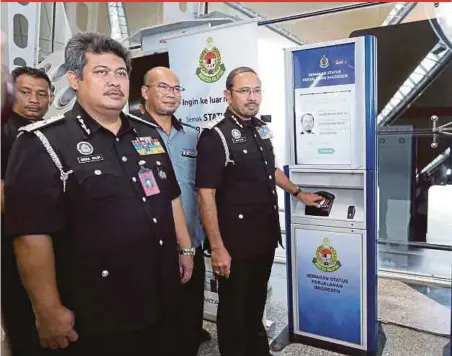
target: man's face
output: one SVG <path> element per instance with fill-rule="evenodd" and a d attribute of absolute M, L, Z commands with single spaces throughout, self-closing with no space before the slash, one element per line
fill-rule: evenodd
<path fill-rule="evenodd" d="M 46 114 L 52 99 L 48 82 L 44 79 L 40 78 L 36 78 L 26 74 L 23 74 L 16 78 L 16 83 L 15 83 L 17 92 L 13 108 L 14 112 L 30 120 L 39 120 Z"/>
<path fill-rule="evenodd" d="M 314 118 L 310 115 L 304 115 L 302 119 L 302 127 L 304 131 L 312 131 L 312 130 L 314 126 Z"/>
<path fill-rule="evenodd" d="M 236 76 L 233 81 L 233 86 L 231 90 L 225 90 L 225 96 L 228 101 L 231 108 L 236 114 L 243 118 L 250 118 L 256 116 L 259 110 L 262 97 L 261 88 L 261 82 L 256 74 L 250 72 L 245 73 L 241 73 Z"/>
<path fill-rule="evenodd" d="M 129 77 L 126 65 L 123 59 L 112 53 L 107 53 L 97 54 L 86 52 L 87 62 L 83 69 L 83 79 L 76 77 L 75 73 L 69 72 L 69 78 L 72 87 L 78 92 L 78 98 L 85 108 L 97 111 L 108 110 L 112 110 L 119 111 L 123 109 L 128 99 L 129 93 Z"/>
<path fill-rule="evenodd" d="M 175 74 L 168 69 L 162 69 L 147 76 L 146 82 L 142 89 L 142 95 L 146 100 L 146 107 L 151 111 L 163 116 L 172 116 L 180 105 L 181 99 L 181 89 L 179 80 Z"/>

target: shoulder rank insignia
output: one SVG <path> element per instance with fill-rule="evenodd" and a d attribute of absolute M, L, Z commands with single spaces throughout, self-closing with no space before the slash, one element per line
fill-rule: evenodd
<path fill-rule="evenodd" d="M 150 126 L 154 128 L 158 128 L 158 126 L 153 123 L 150 122 L 134 115 L 132 114 L 127 114 L 127 118 L 128 117 L 133 120 L 144 124 Z"/>
<path fill-rule="evenodd" d="M 65 114 L 60 114 L 47 119 L 36 122 L 30 124 L 20 128 L 19 131 L 32 132 L 36 130 L 44 128 L 49 126 L 64 119 L 65 118 Z"/>
<path fill-rule="evenodd" d="M 267 126 L 267 123 L 260 119 L 256 117 L 256 120 L 261 124 Z"/>
<path fill-rule="evenodd" d="M 226 118 L 223 115 L 218 118 L 212 121 L 205 126 L 206 129 L 212 129 L 220 123 Z"/>

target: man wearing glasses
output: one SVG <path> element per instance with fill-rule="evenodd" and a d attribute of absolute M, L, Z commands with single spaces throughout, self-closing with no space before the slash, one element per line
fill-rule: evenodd
<path fill-rule="evenodd" d="M 200 195 L 201 218 L 210 244 L 213 270 L 219 277 L 219 301 L 217 322 L 219 349 L 222 356 L 270 356 L 267 335 L 262 321 L 267 295 L 267 285 L 270 275 L 276 247 L 281 240 L 276 184 L 308 205 L 314 205 L 322 197 L 303 192 L 287 178 L 281 170 L 275 167 L 275 158 L 271 141 L 271 132 L 265 123 L 255 117 L 259 110 L 262 94 L 260 81 L 255 71 L 247 67 L 238 67 L 227 76 L 225 96 L 229 105 L 223 119 L 213 123 L 202 132 L 197 148 L 198 152 L 196 182 Z"/>
<path fill-rule="evenodd" d="M 144 78 L 144 84 L 142 88 L 142 96 L 145 100 L 145 112 L 142 118 L 158 126 L 158 131 L 168 151 L 180 187 L 184 212 L 193 249 L 194 259 L 193 273 L 190 281 L 183 286 L 182 307 L 179 321 L 182 332 L 177 337 L 177 342 L 181 345 L 180 355 L 187 356 L 196 356 L 201 342 L 210 339 L 208 332 L 202 329 L 203 313 L 205 267 L 202 246 L 204 236 L 200 221 L 199 213 L 198 194 L 195 188 L 195 179 L 198 132 L 195 128 L 179 121 L 174 115 L 181 102 L 181 94 L 184 89 L 180 86 L 179 79 L 170 69 L 163 67 L 157 67 L 148 71 Z"/>

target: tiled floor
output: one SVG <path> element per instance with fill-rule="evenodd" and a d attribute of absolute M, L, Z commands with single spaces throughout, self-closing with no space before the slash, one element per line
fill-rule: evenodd
<path fill-rule="evenodd" d="M 413 288 L 403 283 L 394 281 L 379 280 L 379 319 L 382 323 L 382 329 L 385 341 L 379 353 L 382 356 L 449 356 L 449 337 L 432 335 L 432 333 L 443 335 L 450 334 L 450 305 L 447 301 L 447 295 L 450 302 L 450 290 L 442 291 L 435 291 L 435 295 L 439 297 L 443 303 L 438 302 L 422 293 L 425 288 Z M 268 309 L 268 319 L 276 322 L 275 337 L 283 330 L 287 323 L 286 280 L 285 265 L 275 264 L 273 268 L 271 280 L 272 290 L 272 297 Z M 339 354 L 298 344 L 291 344 L 280 352 L 274 352 L 275 356 L 331 356 Z M 205 328 L 211 332 L 213 339 L 209 342 L 202 345 L 199 356 L 218 356 L 216 333 L 215 323 L 205 322 Z"/>
<path fill-rule="evenodd" d="M 448 338 L 435 336 L 385 324 L 383 328 L 386 338 L 386 343 L 384 348 L 380 354 L 382 356 L 449 356 L 444 353 L 445 346 L 448 342 Z M 288 345 L 282 352 L 272 353 L 276 356 L 334 356 L 339 354 L 299 344 Z M 205 327 L 210 331 L 214 337 L 213 340 L 201 346 L 200 356 L 219 356 L 217 346 L 215 325 L 211 323 L 205 323 Z"/>

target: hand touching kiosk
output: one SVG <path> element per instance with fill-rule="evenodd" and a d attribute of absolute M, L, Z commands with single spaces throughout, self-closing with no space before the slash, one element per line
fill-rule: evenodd
<path fill-rule="evenodd" d="M 318 207 L 308 207 L 286 194 L 286 207 L 287 247 L 289 318 L 289 330 L 292 341 L 305 343 L 349 354 L 371 354 L 377 351 L 377 340 L 376 213 L 376 81 L 375 37 L 361 37 L 288 49 L 286 53 L 286 68 L 288 88 L 288 114 L 291 148 L 290 166 L 285 170 L 292 181 L 305 191 L 317 193 L 324 198 Z"/>

